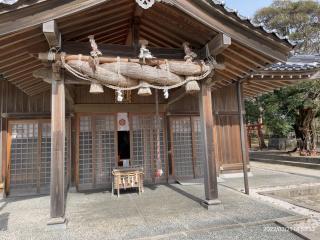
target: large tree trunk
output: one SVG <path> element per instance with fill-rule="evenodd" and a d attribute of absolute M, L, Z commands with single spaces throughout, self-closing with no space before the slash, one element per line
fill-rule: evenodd
<path fill-rule="evenodd" d="M 299 117 L 297 117 L 296 123 L 295 127 L 296 137 L 301 139 L 300 143 L 298 143 L 298 147 L 301 155 L 315 155 L 316 153 L 316 147 L 315 130 L 313 124 L 313 123 L 316 113 L 312 108 L 309 108 L 305 109 L 299 109 Z"/>
<path fill-rule="evenodd" d="M 259 124 L 257 128 L 259 142 L 259 146 L 261 150 L 267 148 L 266 144 L 265 143 L 264 134 L 262 130 L 263 121 L 262 114 L 258 120 L 258 124 Z"/>

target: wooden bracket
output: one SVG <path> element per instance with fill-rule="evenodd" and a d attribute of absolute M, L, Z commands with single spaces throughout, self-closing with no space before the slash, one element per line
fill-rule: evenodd
<path fill-rule="evenodd" d="M 225 34 L 221 33 L 220 33 L 208 42 L 204 48 L 206 48 L 206 46 L 209 50 L 209 53 L 213 56 L 218 56 L 216 55 L 220 54 L 227 48 L 231 45 L 231 38 Z"/>
<path fill-rule="evenodd" d="M 61 48 L 61 34 L 59 31 L 57 24 L 55 20 L 51 20 L 42 24 L 42 30 L 46 38 L 50 48 L 55 47 Z"/>

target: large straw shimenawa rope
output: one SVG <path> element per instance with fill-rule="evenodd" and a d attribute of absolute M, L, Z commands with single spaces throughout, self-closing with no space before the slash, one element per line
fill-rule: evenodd
<path fill-rule="evenodd" d="M 197 81 L 201 80 L 209 76 L 213 69 L 213 66 L 210 62 L 206 64 L 202 61 L 193 62 L 193 58 L 198 56 L 190 50 L 188 44 L 184 43 L 184 47 L 186 55 L 185 61 L 169 60 L 165 60 L 143 59 L 143 61 L 132 61 L 129 59 L 98 57 L 102 54 L 98 49 L 92 36 L 90 36 L 90 42 L 93 49 L 90 56 L 76 55 L 68 55 L 64 53 L 60 54 L 61 61 L 64 68 L 72 74 L 77 77 L 84 80 L 89 81 L 102 91 L 97 85 L 102 85 L 115 90 L 130 90 L 139 89 L 139 95 L 151 95 L 151 88 L 166 90 L 176 88 L 186 84 L 186 91 L 192 93 L 200 90 Z M 151 54 L 149 58 L 153 58 Z"/>

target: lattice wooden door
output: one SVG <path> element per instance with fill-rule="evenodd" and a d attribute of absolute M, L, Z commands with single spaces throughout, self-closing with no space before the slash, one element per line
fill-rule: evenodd
<path fill-rule="evenodd" d="M 89 116 L 79 116 L 79 131 L 78 135 L 79 143 L 78 171 L 77 182 L 79 190 L 103 188 L 111 186 L 111 176 L 112 170 L 116 165 L 116 155 L 117 157 L 116 148 L 116 120 L 115 115 L 93 115 Z"/>
<path fill-rule="evenodd" d="M 22 195 L 45 194 L 49 193 L 50 189 L 51 154 L 51 127 L 50 120 L 26 120 L 24 121 L 9 121 L 8 148 L 7 171 L 6 192 L 11 195 Z M 65 174 L 65 183 L 68 184 L 70 160 L 69 152 L 69 127 L 67 127 L 66 135 Z"/>
<path fill-rule="evenodd" d="M 131 127 L 131 164 L 134 166 L 144 167 L 144 180 L 147 182 L 155 182 L 156 161 L 158 153 L 161 160 L 162 165 L 162 169 L 164 173 L 160 180 L 166 179 L 167 167 L 167 155 L 165 137 L 164 125 L 164 121 L 163 116 L 160 116 L 159 128 L 157 128 L 156 118 L 155 115 L 151 115 L 143 114 L 139 115 L 137 114 L 133 114 L 130 119 Z M 159 134 L 159 145 L 157 145 L 157 130 Z"/>
<path fill-rule="evenodd" d="M 191 117 L 187 116 L 185 117 L 171 117 L 170 120 L 171 145 L 171 149 L 173 164 L 173 172 L 175 177 L 179 179 L 188 178 L 194 178 L 203 177 L 203 162 L 201 142 L 200 120 L 199 117 Z"/>

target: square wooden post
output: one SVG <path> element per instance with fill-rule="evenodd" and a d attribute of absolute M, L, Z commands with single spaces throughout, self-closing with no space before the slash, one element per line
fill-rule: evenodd
<path fill-rule="evenodd" d="M 52 89 L 52 93 L 51 126 L 51 177 L 50 194 L 51 198 L 50 207 L 50 214 L 51 218 L 56 219 L 52 223 L 64 223 L 65 221 L 64 217 L 65 213 L 65 171 L 64 167 L 65 155 L 65 91 L 64 80 L 60 72 L 60 67 L 56 65 L 53 66 Z"/>
<path fill-rule="evenodd" d="M 199 95 L 199 106 L 201 127 L 203 156 L 204 160 L 204 177 L 205 195 L 205 199 L 202 204 L 202 205 L 208 209 L 216 209 L 217 207 L 221 208 L 222 207 L 221 203 L 218 199 L 217 175 L 216 166 L 216 162 L 214 152 L 214 134 L 213 130 L 214 124 L 213 117 L 212 102 L 211 91 L 211 87 L 205 83 L 201 83 L 201 89 Z"/>

